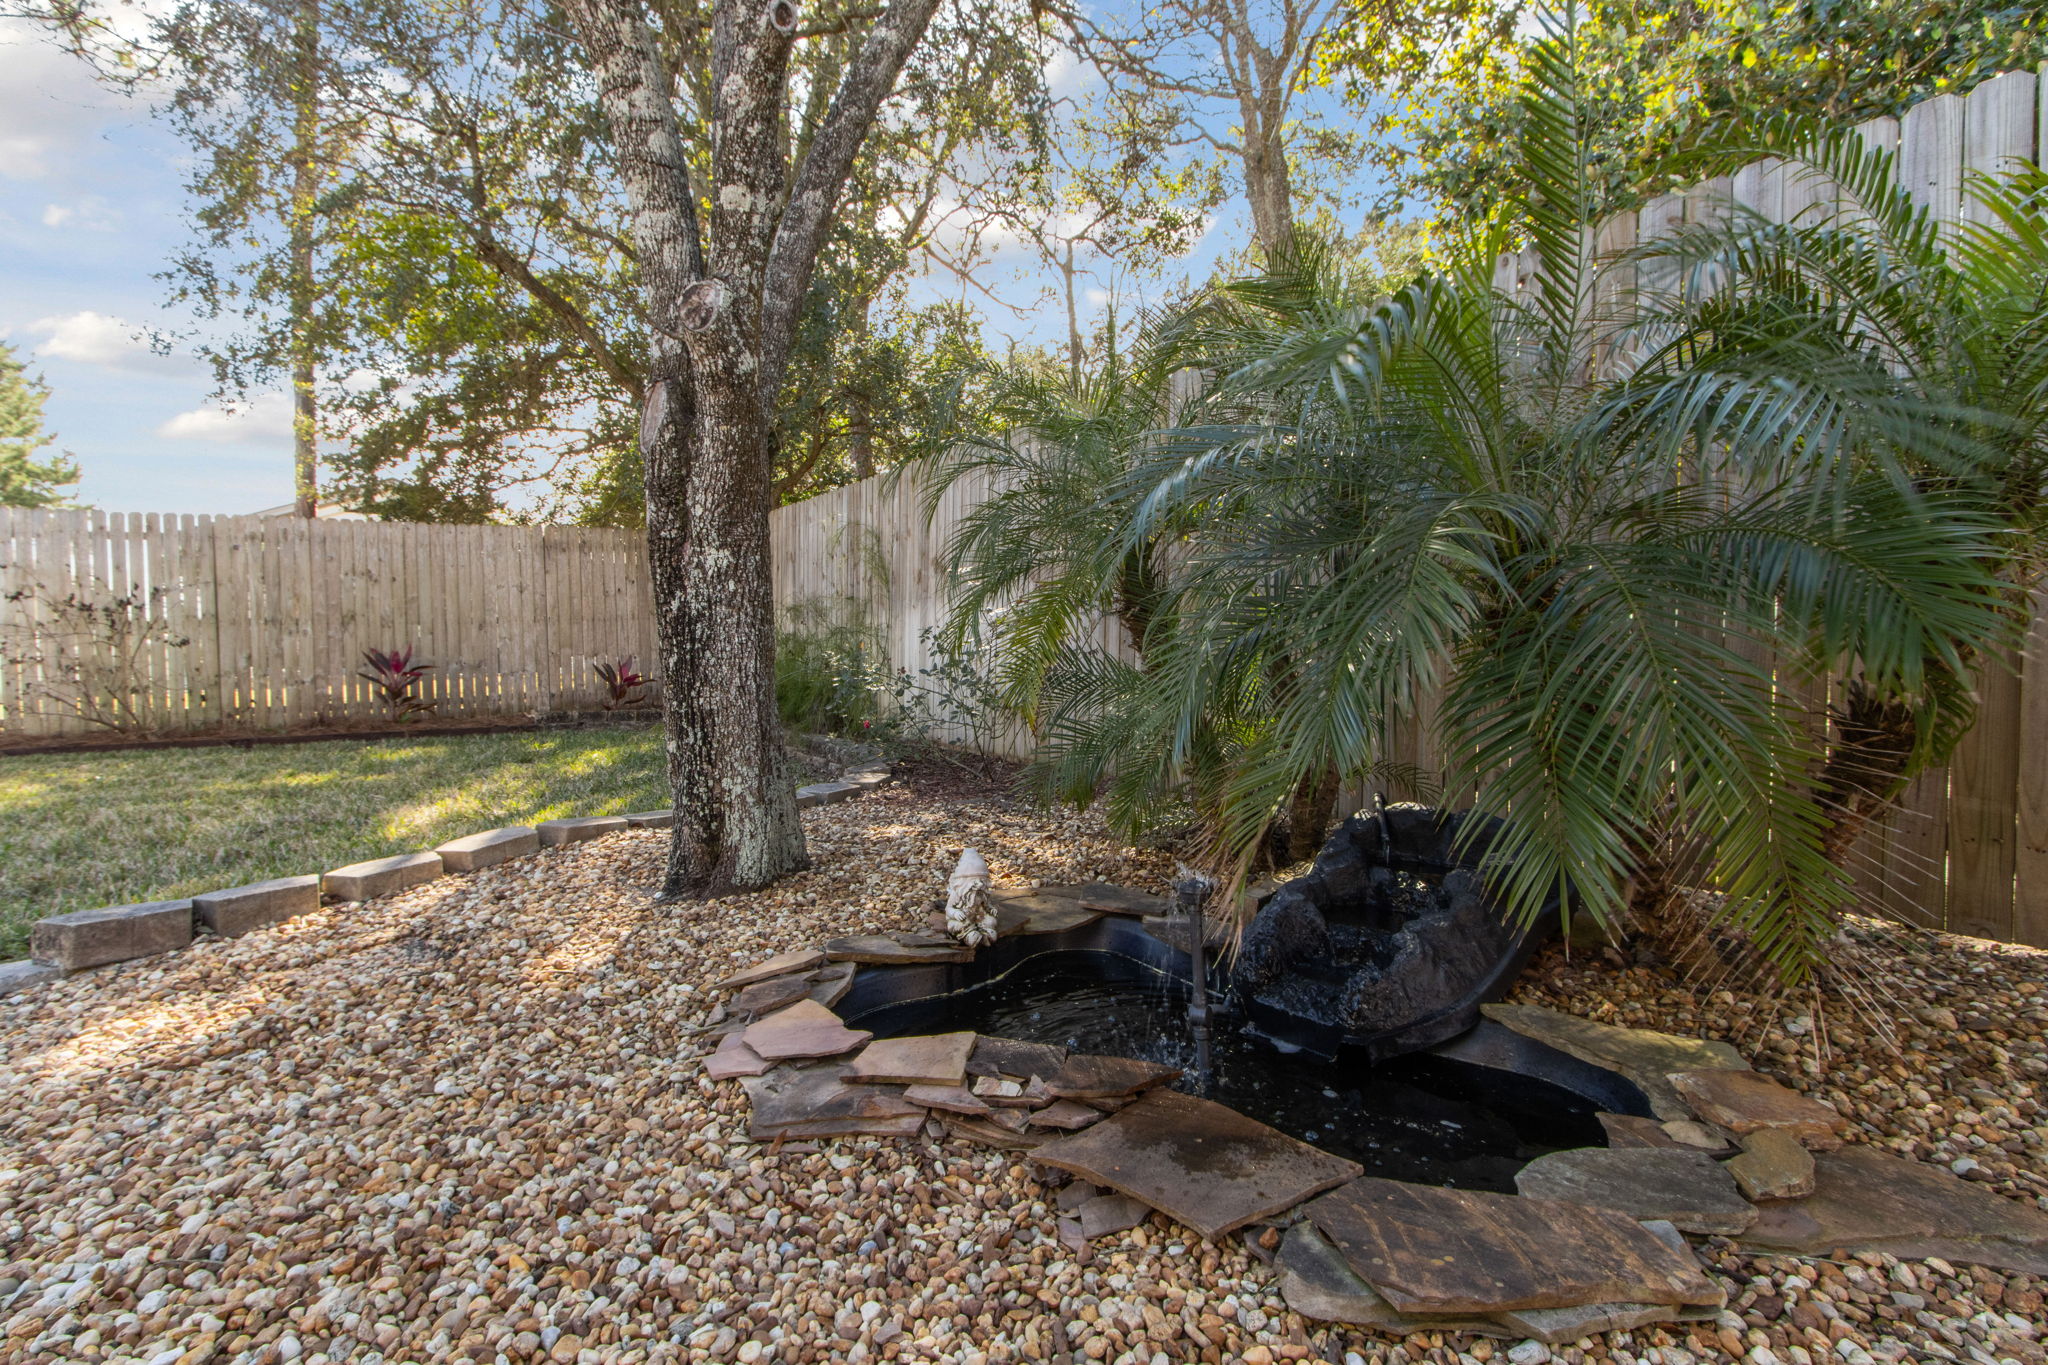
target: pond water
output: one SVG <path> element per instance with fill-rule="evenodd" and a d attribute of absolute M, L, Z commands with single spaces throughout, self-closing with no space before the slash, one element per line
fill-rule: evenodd
<path fill-rule="evenodd" d="M 1194 1074 L 1183 983 L 1132 958 L 1101 951 L 1063 951 L 1034 956 L 994 979 L 953 993 L 880 1006 L 848 1021 L 886 1037 L 960 1029 L 1063 1046 L 1073 1051 L 1132 1057 L 1187 1068 L 1176 1088 L 1204 1095 L 1328 1151 L 1361 1162 L 1368 1175 L 1469 1189 L 1514 1192 L 1513 1176 L 1529 1159 L 1559 1148 L 1605 1144 L 1593 1101 L 1540 1078 L 1421 1052 L 1373 1065 L 1340 1057 L 1333 1061 L 1281 1050 L 1243 1030 L 1220 983 L 1211 994 L 1213 1073 L 1206 1086 Z"/>

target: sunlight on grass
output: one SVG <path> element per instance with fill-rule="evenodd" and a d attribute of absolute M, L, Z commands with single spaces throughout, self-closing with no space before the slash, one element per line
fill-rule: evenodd
<path fill-rule="evenodd" d="M 617 727 L 541 735 L 530 732 L 418 739 L 0 758 L 0 960 L 24 954 L 29 924 L 43 916 L 102 905 L 175 897 L 415 850 L 485 828 L 662 807 L 668 804 L 660 731 L 655 728 Z"/>

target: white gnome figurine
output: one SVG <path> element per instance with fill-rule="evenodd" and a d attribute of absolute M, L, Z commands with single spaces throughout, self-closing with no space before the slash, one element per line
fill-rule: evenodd
<path fill-rule="evenodd" d="M 948 880 L 945 915 L 947 932 L 963 944 L 973 948 L 993 942 L 997 936 L 997 912 L 987 893 L 991 878 L 988 864 L 976 849 L 966 847 Z"/>

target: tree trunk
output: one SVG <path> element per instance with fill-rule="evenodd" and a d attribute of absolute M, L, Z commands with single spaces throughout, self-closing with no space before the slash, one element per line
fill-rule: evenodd
<path fill-rule="evenodd" d="M 293 399 L 294 492 L 296 515 L 309 519 L 317 516 L 317 410 L 315 390 L 317 355 L 313 315 L 316 305 L 315 218 L 320 180 L 316 163 L 319 128 L 318 92 L 320 77 L 319 31 L 320 15 L 318 0 L 298 0 L 294 34 L 296 77 L 292 162 L 294 174 L 289 213 L 291 382 Z"/>
<path fill-rule="evenodd" d="M 688 384 L 668 379 L 651 389 L 642 424 L 652 593 L 667 608 L 658 612 L 666 699 L 667 759 L 675 816 L 662 899 L 682 899 L 755 889 L 809 865 L 774 689 L 773 601 L 768 538 L 771 448 L 751 382 L 720 383 L 697 369 L 694 402 Z"/>
<path fill-rule="evenodd" d="M 1318 771 L 1305 775 L 1295 789 L 1289 802 L 1286 853 L 1286 863 L 1291 864 L 1313 859 L 1324 842 L 1331 824 L 1340 787 L 1340 777 L 1335 765 L 1327 765 Z"/>

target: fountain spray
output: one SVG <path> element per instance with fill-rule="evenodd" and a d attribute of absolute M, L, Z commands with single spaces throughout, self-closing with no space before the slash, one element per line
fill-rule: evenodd
<path fill-rule="evenodd" d="M 1188 932 L 1191 973 L 1191 999 L 1187 1012 L 1201 1086 L 1206 1090 L 1211 1080 L 1210 1016 L 1206 979 L 1206 927 L 1205 904 L 1216 884 L 1200 874 L 1190 873 L 1175 884 L 1176 897 Z"/>

